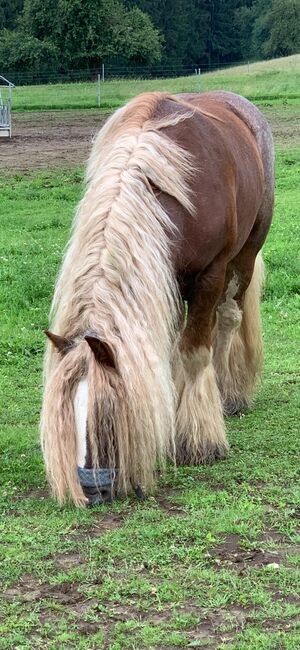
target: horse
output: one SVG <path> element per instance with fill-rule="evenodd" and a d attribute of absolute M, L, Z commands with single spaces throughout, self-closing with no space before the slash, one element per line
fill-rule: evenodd
<path fill-rule="evenodd" d="M 271 224 L 274 192 L 274 153 L 271 129 L 260 111 L 246 99 L 233 93 L 217 91 L 200 94 L 171 95 L 160 91 L 141 94 L 112 114 L 95 138 L 87 166 L 85 190 L 78 208 L 53 297 L 44 370 L 45 379 L 41 423 L 42 451 L 51 488 L 59 503 L 68 498 L 79 506 L 101 502 L 134 490 L 140 495 L 154 488 L 158 468 L 170 460 L 178 464 L 195 465 L 226 457 L 228 448 L 224 416 L 242 412 L 251 405 L 254 388 L 262 365 L 262 341 L 260 305 L 264 271 L 261 249 Z"/>

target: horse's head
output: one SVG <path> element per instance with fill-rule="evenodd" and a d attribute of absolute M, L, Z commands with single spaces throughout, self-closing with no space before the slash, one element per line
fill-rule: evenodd
<path fill-rule="evenodd" d="M 61 435 L 55 436 L 58 447 L 60 469 L 67 475 L 68 488 L 72 491 L 72 486 L 66 465 L 69 461 L 68 454 L 72 464 L 72 449 L 73 451 L 73 465 L 76 456 L 77 483 L 78 480 L 89 505 L 111 501 L 120 481 L 124 483 L 124 466 L 128 467 L 128 439 L 129 431 L 124 383 L 119 374 L 114 353 L 110 345 L 93 332 L 87 332 L 83 337 L 73 340 L 45 331 L 60 357 L 56 372 L 60 379 L 59 400 L 52 399 L 52 409 L 58 412 L 51 415 L 57 423 L 56 428 L 61 429 Z M 63 428 L 60 424 L 63 419 Z"/>

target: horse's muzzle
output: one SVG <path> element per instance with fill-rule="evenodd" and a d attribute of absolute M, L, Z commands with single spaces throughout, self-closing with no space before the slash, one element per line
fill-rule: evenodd
<path fill-rule="evenodd" d="M 88 507 L 92 507 L 100 504 L 109 503 L 113 502 L 114 495 L 114 491 L 111 489 L 102 489 L 98 487 L 87 487 L 83 486 L 83 491 L 88 500 L 87 505 Z"/>
<path fill-rule="evenodd" d="M 114 498 L 117 486 L 117 478 L 118 474 L 117 470 L 103 469 L 96 469 L 82 468 L 78 467 L 78 477 L 84 493 L 88 500 L 87 505 L 91 507 L 100 504 L 112 502 L 113 498 Z"/>
<path fill-rule="evenodd" d="M 84 493 L 88 500 L 87 505 L 89 508 L 100 504 L 111 503 L 116 496 L 117 492 L 118 470 L 78 468 L 78 477 Z M 132 485 L 134 492 L 138 500 L 145 500 L 145 495 L 141 487 Z"/>

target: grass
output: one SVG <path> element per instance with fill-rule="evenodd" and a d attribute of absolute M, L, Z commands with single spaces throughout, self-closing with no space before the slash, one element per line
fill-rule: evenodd
<path fill-rule="evenodd" d="M 227 419 L 231 451 L 227 460 L 208 467 L 169 469 L 166 476 L 160 478 L 160 489 L 143 504 L 131 498 L 91 510 L 77 510 L 70 506 L 61 508 L 48 496 L 37 431 L 41 396 L 41 369 L 44 344 L 43 334 L 55 279 L 75 207 L 82 190 L 82 169 L 0 177 L 1 210 L 0 291 L 1 317 L 0 360 L 1 427 L 0 522 L 0 574 L 3 587 L 0 605 L 0 650 L 66 650 L 158 650 L 182 648 L 206 648 L 220 650 L 300 650 L 299 606 L 300 512 L 299 467 L 299 214 L 300 149 L 281 149 L 277 151 L 276 215 L 264 251 L 268 272 L 268 281 L 262 307 L 266 355 L 263 385 L 258 390 L 255 409 L 243 417 Z"/>
<path fill-rule="evenodd" d="M 300 54 L 280 59 L 257 63 L 224 70 L 203 74 L 200 77 L 196 75 L 174 79 L 138 80 L 115 79 L 101 84 L 101 108 L 105 110 L 118 107 L 139 93 L 156 90 L 173 92 L 200 92 L 216 89 L 232 90 L 245 96 L 254 101 L 278 103 L 284 101 L 292 103 L 300 99 Z M 82 82 L 74 83 L 19 87 L 14 90 L 13 103 L 13 111 L 34 110 L 92 108 L 97 107 L 97 83 Z"/>

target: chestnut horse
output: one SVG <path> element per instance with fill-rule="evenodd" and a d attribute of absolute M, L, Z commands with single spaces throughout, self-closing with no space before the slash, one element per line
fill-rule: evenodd
<path fill-rule="evenodd" d="M 113 488 L 119 493 L 126 493 L 133 487 L 141 486 L 148 491 L 153 484 L 157 465 L 170 458 L 182 464 L 206 463 L 225 455 L 228 447 L 223 417 L 248 408 L 262 360 L 262 342 L 260 318 L 260 296 L 263 277 L 261 250 L 272 219 L 274 184 L 274 157 L 271 131 L 260 111 L 244 98 L 225 92 L 172 96 L 165 93 L 149 93 L 138 96 L 110 117 L 94 142 L 87 169 L 86 190 L 79 206 L 55 291 L 45 366 L 45 382 L 41 429 L 43 453 L 52 490 L 60 502 L 69 494 L 77 505 L 102 501 Z"/>

